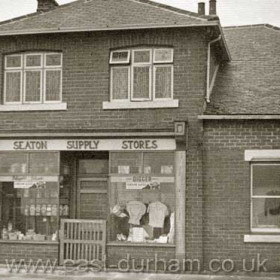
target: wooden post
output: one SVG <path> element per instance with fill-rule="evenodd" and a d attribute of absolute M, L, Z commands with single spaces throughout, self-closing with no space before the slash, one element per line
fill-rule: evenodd
<path fill-rule="evenodd" d="M 185 215 L 186 183 L 186 151 L 175 151 L 175 169 L 176 174 L 175 178 L 176 192 L 176 230 L 175 228 L 176 236 L 175 240 L 176 244 L 176 259 L 181 260 L 185 259 L 186 252 L 185 251 Z"/>

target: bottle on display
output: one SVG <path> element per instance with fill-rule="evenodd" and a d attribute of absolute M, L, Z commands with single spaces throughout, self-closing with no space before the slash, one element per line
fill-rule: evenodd
<path fill-rule="evenodd" d="M 7 240 L 8 238 L 8 231 L 6 227 L 3 227 L 2 232 L 2 238 L 3 240 Z"/>

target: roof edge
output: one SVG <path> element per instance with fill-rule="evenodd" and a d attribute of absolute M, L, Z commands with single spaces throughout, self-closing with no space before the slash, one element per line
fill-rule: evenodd
<path fill-rule="evenodd" d="M 234 114 L 230 115 L 199 115 L 198 118 L 200 120 L 280 120 L 280 114 L 276 115 L 265 115 L 249 114 L 245 115 Z"/>
<path fill-rule="evenodd" d="M 35 29 L 26 31 L 21 31 L 9 32 L 11 31 L 4 32 L 0 32 L 0 37 L 3 36 L 25 35 L 47 34 L 58 33 L 68 33 L 81 32 L 102 31 L 109 31 L 126 30 L 130 30 L 149 29 L 170 28 L 176 28 L 193 27 L 214 26 L 218 26 L 219 24 L 218 22 L 214 21 L 206 21 L 206 22 L 199 24 L 177 25 L 176 24 L 172 25 L 156 25 L 150 26 L 152 25 L 142 26 L 128 26 L 112 28 L 108 27 L 101 28 L 95 29 L 97 28 L 84 28 L 78 29 L 80 28 L 63 29 L 59 28 L 42 30 L 39 31 Z"/>
<path fill-rule="evenodd" d="M 263 27 L 275 30 L 280 31 L 280 27 L 266 23 L 262 23 L 264 24 L 256 24 L 246 25 L 226 26 L 222 28 L 225 29 L 237 29 L 241 28 L 239 29 L 246 28 L 252 28 Z"/>

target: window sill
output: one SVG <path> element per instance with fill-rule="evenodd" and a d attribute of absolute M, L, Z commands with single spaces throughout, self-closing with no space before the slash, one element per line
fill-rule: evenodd
<path fill-rule="evenodd" d="M 48 240 L 42 241 L 26 240 L 0 240 L 0 244 L 4 243 L 11 244 L 27 244 L 40 245 L 38 244 L 43 245 L 41 244 L 48 245 L 57 245 L 60 243 L 57 241 L 46 241 Z"/>
<path fill-rule="evenodd" d="M 280 235 L 244 235 L 244 243 L 280 243 Z"/>
<path fill-rule="evenodd" d="M 128 247 L 166 247 L 175 248 L 175 246 L 174 244 L 166 243 L 155 243 L 135 242 L 130 242 L 120 241 L 122 242 L 115 241 L 111 241 L 113 242 L 108 242 L 107 245 L 113 247 L 117 247 L 121 246 Z"/>
<path fill-rule="evenodd" d="M 143 101 L 135 102 L 121 101 L 103 102 L 103 109 L 105 110 L 124 109 L 137 109 L 156 108 L 175 108 L 179 107 L 179 100 L 163 100 L 161 101 Z"/>
<path fill-rule="evenodd" d="M 0 105 L 0 112 L 15 111 L 38 111 L 57 110 L 67 110 L 67 103 L 49 103 L 47 104 L 10 104 Z"/>

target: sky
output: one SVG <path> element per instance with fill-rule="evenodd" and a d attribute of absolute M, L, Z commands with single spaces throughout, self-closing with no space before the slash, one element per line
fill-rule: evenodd
<path fill-rule="evenodd" d="M 222 26 L 243 25 L 251 24 L 268 23 L 280 27 L 280 0 L 217 0 L 217 11 L 221 21 Z M 3 21 L 15 17 L 34 12 L 36 11 L 37 4 L 37 0 L 0 0 L 0 21 Z M 208 11 L 208 4 L 209 0 L 155 0 L 158 2 L 169 5 L 195 12 L 197 12 L 197 6 L 198 2 L 206 2 L 206 11 Z M 56 0 L 60 4 L 65 4 L 74 1 L 72 0 Z"/>

